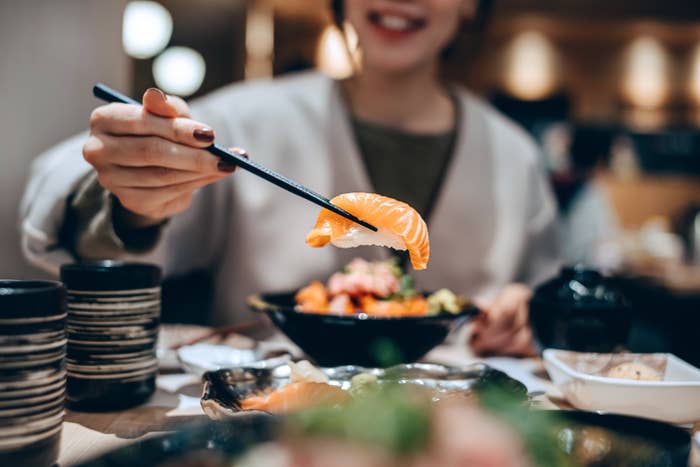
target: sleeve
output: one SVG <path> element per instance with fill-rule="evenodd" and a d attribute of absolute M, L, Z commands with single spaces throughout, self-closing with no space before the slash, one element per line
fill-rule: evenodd
<path fill-rule="evenodd" d="M 519 281 L 533 287 L 556 275 L 562 263 L 556 204 L 548 183 L 541 167 L 533 164 L 529 174 L 528 187 L 530 187 L 528 211 L 528 218 L 525 235 L 525 253 L 519 275 Z"/>
<path fill-rule="evenodd" d="M 157 244 L 162 231 L 163 223 L 152 227 L 135 229 L 125 225 L 120 225 L 114 213 L 119 207 L 119 202 L 114 195 L 100 185 L 98 181 L 96 172 L 90 171 L 79 185 L 77 191 L 69 196 L 66 215 L 61 235 L 65 240 L 66 246 L 77 258 L 92 260 L 118 258 L 126 252 L 135 254 L 151 252 Z"/>
<path fill-rule="evenodd" d="M 77 190 L 80 183 L 91 172 L 91 167 L 82 159 L 82 145 L 88 133 L 84 132 L 69 139 L 40 155 L 31 165 L 29 178 L 20 207 L 20 222 L 21 244 L 24 255 L 32 264 L 57 275 L 60 264 L 73 261 L 74 257 L 70 249 L 66 247 L 61 236 L 69 195 Z"/>

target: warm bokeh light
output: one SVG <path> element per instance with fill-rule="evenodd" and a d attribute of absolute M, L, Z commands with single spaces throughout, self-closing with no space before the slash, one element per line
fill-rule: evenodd
<path fill-rule="evenodd" d="M 691 61 L 690 74 L 689 90 L 691 95 L 695 101 L 698 106 L 700 106 L 700 43 L 694 49 Z"/>
<path fill-rule="evenodd" d="M 206 65 L 202 56 L 196 51 L 190 48 L 184 47 L 170 47 L 155 59 L 153 65 L 153 76 L 158 87 L 168 93 L 185 97 L 195 93 L 200 87 L 203 81 L 206 70 Z"/>
<path fill-rule="evenodd" d="M 529 100 L 543 99 L 555 90 L 557 85 L 556 54 L 553 46 L 545 35 L 536 31 L 526 31 L 517 35 L 510 46 L 506 58 L 505 86 L 507 91 L 520 99 Z"/>
<path fill-rule="evenodd" d="M 361 66 L 362 52 L 359 46 L 359 38 L 355 29 L 348 21 L 343 23 L 343 31 L 352 62 L 355 68 L 355 70 L 359 70 Z"/>
<path fill-rule="evenodd" d="M 166 47 L 171 37 L 173 28 L 172 18 L 167 9 L 158 3 L 151 1 L 132 1 L 126 6 L 123 17 L 122 41 L 125 52 L 132 57 L 142 59 L 150 58 L 156 55 Z"/>
<path fill-rule="evenodd" d="M 334 78 L 339 79 L 345 78 L 349 76 L 353 73 L 353 66 L 352 59 L 342 32 L 334 25 L 329 25 L 323 32 L 319 41 L 316 57 L 317 67 L 323 72 Z"/>
<path fill-rule="evenodd" d="M 623 80 L 623 91 L 626 98 L 634 105 L 641 108 L 652 109 L 661 107 L 667 99 L 670 91 L 669 74 L 669 66 L 667 53 L 659 41 L 652 37 L 641 37 L 634 40 L 630 45 L 627 50 Z"/>

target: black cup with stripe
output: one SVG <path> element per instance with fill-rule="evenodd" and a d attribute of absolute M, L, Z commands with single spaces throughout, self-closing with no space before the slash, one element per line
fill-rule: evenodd
<path fill-rule="evenodd" d="M 66 352 L 66 319 L 65 292 L 62 283 L 51 281 L 0 280 L 0 465 L 44 466 L 53 464 L 58 456 L 64 411 L 66 376 L 65 360 Z"/>
<path fill-rule="evenodd" d="M 120 409 L 138 405 L 146 401 L 154 392 L 157 369 L 156 346 L 160 316 L 161 296 L 161 272 L 159 266 L 143 263 L 102 261 L 98 262 L 64 265 L 61 269 L 61 278 L 67 290 L 68 317 L 67 322 L 68 347 L 67 356 L 67 400 L 71 408 L 96 411 Z"/>

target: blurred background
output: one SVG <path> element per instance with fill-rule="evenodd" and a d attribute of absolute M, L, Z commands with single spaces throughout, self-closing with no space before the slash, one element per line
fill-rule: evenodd
<path fill-rule="evenodd" d="M 650 314 L 669 309 L 699 314 L 700 281 L 700 8 L 697 1 L 679 0 L 495 0 L 488 24 L 452 51 L 445 75 L 489 100 L 529 131 L 542 147 L 542 164 L 548 171 L 559 206 L 567 261 L 614 272 Z M 0 134 L 3 144 L 0 172 L 0 275 L 8 277 L 39 276 L 21 257 L 16 221 L 18 205 L 31 160 L 56 142 L 86 128 L 90 110 L 97 104 L 90 92 L 92 84 L 101 80 L 136 97 L 151 85 L 188 98 L 196 97 L 230 82 L 275 76 L 316 67 L 338 78 L 349 75 L 357 51 L 351 31 L 333 27 L 326 0 L 167 0 L 157 2 L 116 0 L 0 1 Z"/>

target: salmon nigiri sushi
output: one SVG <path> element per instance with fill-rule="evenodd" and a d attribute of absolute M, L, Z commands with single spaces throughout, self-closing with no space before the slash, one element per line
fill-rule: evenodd
<path fill-rule="evenodd" d="M 372 193 L 345 193 L 332 198 L 332 203 L 361 219 L 377 227 L 378 231 L 374 232 L 326 209 L 322 209 L 313 228 L 307 236 L 306 243 L 313 247 L 321 247 L 330 243 L 341 248 L 348 248 L 363 245 L 373 245 L 384 246 L 400 250 L 408 250 L 413 268 L 417 270 L 425 269 L 428 263 L 430 251 L 428 231 L 426 224 L 417 211 L 407 204 L 391 198 Z"/>
<path fill-rule="evenodd" d="M 351 398 L 348 392 L 338 387 L 326 383 L 305 381 L 286 385 L 265 396 L 257 396 L 249 397 L 241 401 L 241 410 L 260 410 L 275 413 L 283 413 L 292 412 L 315 406 L 331 406 L 343 404 Z"/>

